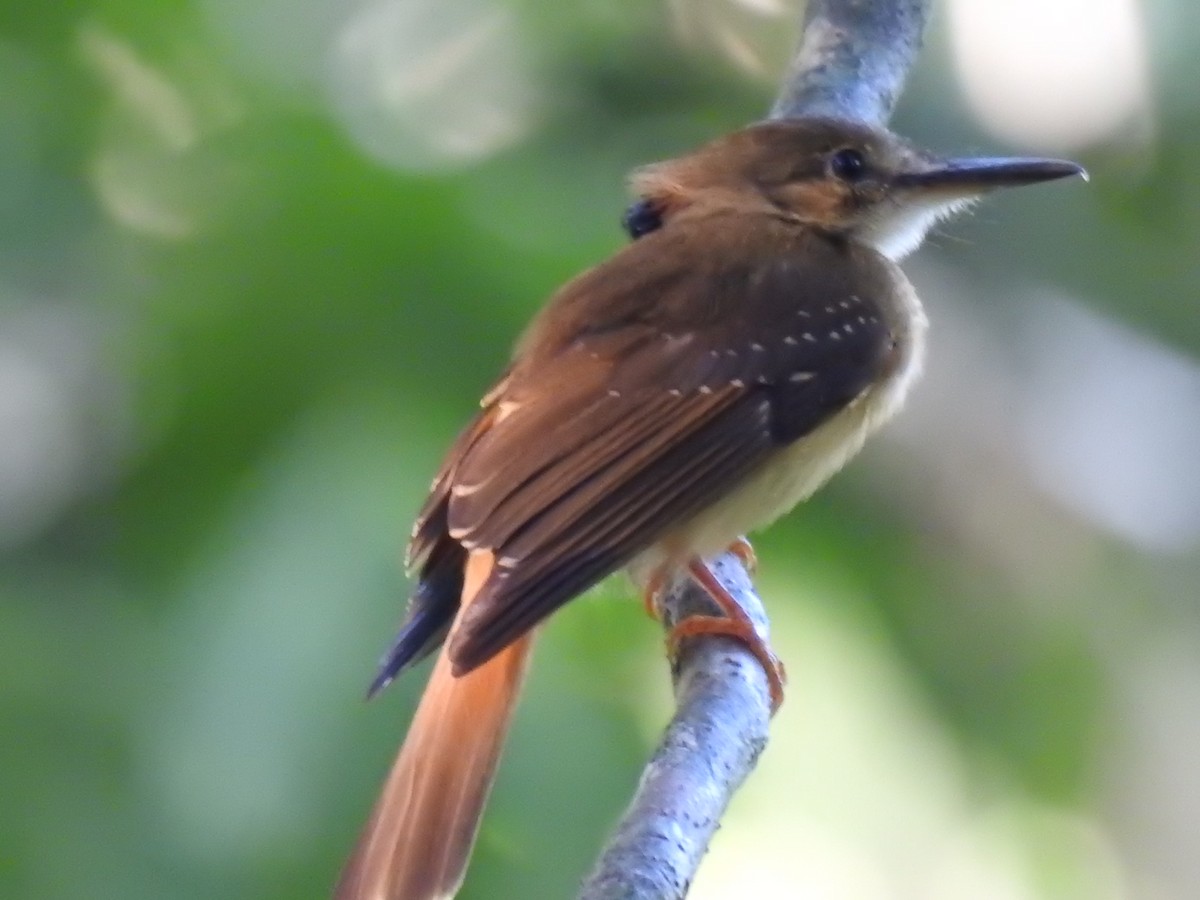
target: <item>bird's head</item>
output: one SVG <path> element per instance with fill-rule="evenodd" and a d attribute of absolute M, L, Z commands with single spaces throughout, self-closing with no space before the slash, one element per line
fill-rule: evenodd
<path fill-rule="evenodd" d="M 625 224 L 635 238 L 676 216 L 724 207 L 779 215 L 870 246 L 897 261 L 916 248 L 936 221 L 965 207 L 990 190 L 1085 174 L 1085 169 L 1068 161 L 1034 158 L 943 158 L 915 147 L 887 130 L 830 118 L 808 118 L 760 123 L 714 141 L 687 156 L 642 168 L 633 175 L 633 187 L 641 199 L 628 212 Z"/>

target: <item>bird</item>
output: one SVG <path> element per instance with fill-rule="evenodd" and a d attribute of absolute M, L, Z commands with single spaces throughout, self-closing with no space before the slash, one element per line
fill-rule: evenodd
<path fill-rule="evenodd" d="M 712 141 L 685 155 L 638 169 L 630 180 L 636 199 L 623 220 L 631 241 L 556 292 L 520 338 L 508 364 L 444 459 L 413 529 L 406 562 L 416 581 L 403 623 L 368 693 L 373 695 L 426 656 L 438 653 L 429 681 L 379 799 L 335 888 L 335 900 L 429 900 L 454 896 L 461 885 L 539 624 L 556 609 L 622 568 L 644 592 L 686 572 L 711 594 L 726 617 L 677 624 L 672 638 L 716 630 L 742 639 L 767 668 L 774 708 L 782 698 L 782 669 L 704 562 L 790 510 L 836 473 L 902 405 L 921 368 L 928 324 L 918 295 L 898 265 L 940 221 L 992 190 L 1087 174 L 1075 162 L 1037 158 L 945 158 L 919 148 L 883 127 L 824 116 L 758 122 Z"/>

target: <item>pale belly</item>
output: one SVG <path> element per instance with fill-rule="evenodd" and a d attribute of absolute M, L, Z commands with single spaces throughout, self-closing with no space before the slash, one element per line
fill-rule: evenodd
<path fill-rule="evenodd" d="M 664 565 L 678 565 L 695 556 L 707 558 L 726 550 L 735 539 L 770 524 L 816 491 L 862 448 L 864 441 L 899 411 L 909 390 L 920 374 L 924 354 L 926 321 L 917 298 L 910 288 L 896 313 L 898 361 L 886 378 L 862 392 L 837 415 L 777 454 L 742 486 L 693 518 L 634 559 L 627 569 L 637 585 L 644 586 Z"/>

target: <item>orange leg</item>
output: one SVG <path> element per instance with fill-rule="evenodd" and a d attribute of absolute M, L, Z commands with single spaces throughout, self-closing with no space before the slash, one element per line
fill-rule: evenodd
<path fill-rule="evenodd" d="M 682 620 L 675 625 L 667 639 L 669 653 L 674 657 L 682 639 L 703 634 L 718 634 L 739 639 L 761 663 L 768 677 L 773 714 L 783 702 L 786 673 L 782 663 L 771 650 L 767 642 L 760 637 L 753 623 L 737 602 L 721 584 L 703 561 L 696 559 L 688 564 L 688 572 L 698 585 L 705 590 L 722 611 L 722 616 L 695 615 Z"/>
<path fill-rule="evenodd" d="M 750 575 L 754 575 L 757 571 L 758 565 L 758 560 L 755 552 L 751 544 L 746 537 L 740 536 L 728 547 L 728 551 L 737 557 L 742 563 L 744 567 Z"/>
<path fill-rule="evenodd" d="M 660 617 L 658 602 L 660 593 L 667 585 L 668 580 L 666 567 L 661 567 L 654 571 L 647 582 L 642 596 L 644 609 L 647 615 L 657 621 Z"/>
<path fill-rule="evenodd" d="M 659 619 L 658 596 L 667 585 L 668 579 L 668 569 L 664 566 L 653 573 L 647 583 L 642 596 L 644 609 L 647 615 L 655 619 Z M 738 538 L 726 549 L 739 559 L 746 570 L 752 576 L 757 572 L 758 560 L 754 550 L 748 539 L 743 536 Z"/>

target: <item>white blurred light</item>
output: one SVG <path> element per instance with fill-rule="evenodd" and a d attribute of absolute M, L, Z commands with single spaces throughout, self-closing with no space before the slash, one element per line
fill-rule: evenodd
<path fill-rule="evenodd" d="M 44 306 L 7 317 L 0 327 L 0 547 L 13 546 L 34 538 L 55 521 L 70 504 L 112 475 L 128 435 L 128 398 L 109 373 L 101 370 L 87 323 L 60 310 Z"/>
<path fill-rule="evenodd" d="M 1038 900 L 1124 900 L 1128 895 L 1124 867 L 1109 836 L 1094 820 L 1082 815 L 1013 799 L 986 807 L 981 813 L 972 817 L 945 849 L 945 855 L 933 870 L 927 887 L 918 893 L 922 900 Z"/>
<path fill-rule="evenodd" d="M 54 374 L 18 347 L 0 347 L 0 546 L 13 544 L 40 531 L 71 498 L 80 466 L 80 444 L 73 420 L 70 397 Z"/>
<path fill-rule="evenodd" d="M 1143 142 L 1149 135 L 1149 83 L 1146 36 L 1137 0 L 950 0 L 948 16 L 953 52 L 968 103 L 989 130 L 1013 143 L 1063 152 L 1114 140 Z"/>
<path fill-rule="evenodd" d="M 754 13 L 764 16 L 780 17 L 792 14 L 794 4 L 785 2 L 781 0 L 733 0 L 734 4 L 739 5 Z"/>
<path fill-rule="evenodd" d="M 810 817 L 802 810 L 788 806 L 788 818 L 765 823 L 761 818 L 743 820 L 722 830 L 718 839 L 719 853 L 702 866 L 694 887 L 689 893 L 690 900 L 736 900 L 740 898 L 790 898 L 794 900 L 894 900 L 898 895 L 889 885 L 889 874 L 884 860 L 840 829 Z"/>
<path fill-rule="evenodd" d="M 388 165 L 415 171 L 470 163 L 494 153 L 519 140 L 533 124 L 537 103 L 532 76 L 528 68 L 529 50 L 523 46 L 514 16 L 508 9 L 471 0 L 379 0 L 358 10 L 343 26 L 332 48 L 331 76 L 333 111 L 365 151 Z"/>
<path fill-rule="evenodd" d="M 112 129 L 101 143 L 92 167 L 92 180 L 102 204 L 116 221 L 143 234 L 179 239 L 190 235 L 193 226 L 188 216 L 168 200 L 147 175 L 154 157 L 177 154 L 193 146 L 198 136 L 198 124 L 186 99 L 165 74 L 143 61 L 126 41 L 96 25 L 82 27 L 77 41 L 82 56 L 108 90 L 116 117 L 133 127 Z"/>
<path fill-rule="evenodd" d="M 200 191 L 190 190 L 187 168 L 182 161 L 208 131 L 227 126 L 241 118 L 241 105 L 206 72 L 189 72 L 186 92 L 180 80 L 173 79 L 165 69 L 148 64 L 127 40 L 97 25 L 81 26 L 77 41 L 80 54 L 107 93 L 104 126 L 89 173 L 100 202 L 113 219 L 128 228 L 148 236 L 180 241 L 194 234 L 201 209 L 212 201 L 215 191 L 211 173 Z"/>
<path fill-rule="evenodd" d="M 198 125 L 188 102 L 166 76 L 140 58 L 129 43 L 96 25 L 87 25 L 80 30 L 78 44 L 84 59 L 101 78 L 112 93 L 113 97 L 137 116 L 139 122 L 154 132 L 163 143 L 175 150 L 184 150 L 193 144 L 198 136 Z"/>
<path fill-rule="evenodd" d="M 1049 296 L 1038 299 L 1031 325 L 1030 345 L 1035 355 L 1025 392 L 1024 451 L 1039 487 L 1094 523 L 1144 548 L 1159 551 L 1184 551 L 1200 541 L 1200 469 L 1196 464 L 1196 449 L 1200 444 L 1200 365 L 1157 341 L 1135 333 L 1070 300 Z"/>
<path fill-rule="evenodd" d="M 794 3 L 783 0 L 670 0 L 668 5 L 674 31 L 682 42 L 693 48 L 712 48 L 747 75 L 760 79 L 774 79 L 794 41 L 793 27 L 788 25 L 797 15 Z"/>
<path fill-rule="evenodd" d="M 1138 897 L 1171 900 L 1200 895 L 1200 856 L 1196 852 L 1196 836 L 1200 831 L 1200 776 L 1196 764 L 1196 752 L 1200 744 L 1200 718 L 1196 714 L 1196 697 L 1200 695 L 1200 639 L 1195 630 L 1193 616 L 1175 618 L 1167 631 L 1154 636 L 1121 634 L 1120 649 L 1128 658 L 1114 683 L 1118 689 L 1112 746 L 1108 749 L 1118 763 L 1109 794 L 1115 794 L 1115 807 L 1110 813 L 1138 869 L 1155 884 L 1156 891 L 1141 890 Z"/>

